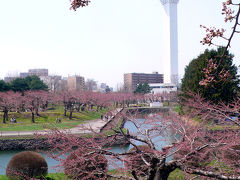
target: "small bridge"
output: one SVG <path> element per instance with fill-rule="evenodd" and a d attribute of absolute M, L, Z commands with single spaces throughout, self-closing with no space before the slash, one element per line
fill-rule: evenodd
<path fill-rule="evenodd" d="M 152 107 L 146 106 L 144 107 L 132 107 L 128 108 L 128 112 L 136 112 L 136 111 L 140 113 L 147 113 L 145 114 L 150 113 L 156 113 L 160 112 L 162 113 L 169 112 L 170 108 L 168 107 Z"/>

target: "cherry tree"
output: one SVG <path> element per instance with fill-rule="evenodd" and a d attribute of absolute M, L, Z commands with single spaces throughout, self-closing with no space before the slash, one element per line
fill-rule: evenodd
<path fill-rule="evenodd" d="M 76 12 L 76 9 L 80 8 L 78 7 L 82 7 L 89 6 L 87 5 L 91 2 L 88 0 L 70 0 L 71 4 L 71 9 L 75 10 Z"/>
<path fill-rule="evenodd" d="M 221 106 L 212 107 L 214 106 L 203 101 L 200 96 L 196 96 L 189 102 L 195 110 L 187 116 L 181 116 L 171 111 L 167 114 L 153 114 L 145 116 L 144 119 L 139 120 L 134 113 L 123 113 L 121 118 L 134 126 L 135 131 L 130 131 L 126 134 L 122 126 L 116 129 L 116 124 L 111 124 L 115 135 L 98 137 L 93 134 L 93 138 L 77 137 L 61 131 L 55 131 L 47 135 L 48 142 L 54 147 L 52 152 L 61 151 L 58 155 L 51 156 L 60 161 L 63 168 L 67 168 L 66 174 L 70 177 L 77 172 L 85 172 L 84 178 L 87 179 L 93 176 L 98 177 L 112 177 L 120 179 L 142 179 L 140 178 L 149 179 L 166 180 L 171 172 L 178 168 L 187 173 L 220 179 L 236 179 L 240 178 L 239 164 L 240 162 L 239 154 L 240 134 L 239 130 L 234 129 L 228 126 L 229 122 L 224 120 L 228 117 L 235 125 L 239 126 L 240 121 L 232 118 L 228 111 L 233 110 L 231 106 L 227 108 L 224 116 Z M 120 153 L 115 153 L 111 151 L 111 145 L 120 137 L 133 147 L 131 151 L 124 151 Z M 227 126 L 225 129 L 218 131 L 208 130 L 209 118 L 213 116 Z M 107 169 L 111 164 L 119 173 L 119 175 L 112 175 Z M 201 122 L 193 122 L 191 118 L 197 114 L 202 116 Z M 98 165 L 88 164 L 95 161 L 101 157 L 102 168 Z M 68 157 L 63 158 L 59 155 L 67 155 Z M 116 161 L 120 161 L 123 165 L 119 165 Z M 130 173 L 132 176 L 125 176 Z M 238 104 L 240 108 L 240 99 Z M 71 167 L 72 171 L 68 168 Z"/>
<path fill-rule="evenodd" d="M 18 106 L 19 98 L 21 98 L 21 94 L 17 92 L 16 93 L 12 91 L 7 91 L 9 92 L 0 92 L 0 108 L 3 112 L 4 113 L 3 116 L 3 123 L 7 123 L 6 122 L 8 119 L 8 112 L 15 110 L 16 111 Z"/>
<path fill-rule="evenodd" d="M 31 119 L 32 123 L 35 123 L 35 113 L 38 117 L 39 115 L 38 111 L 41 106 L 42 108 L 46 106 L 48 100 L 47 95 L 48 92 L 44 91 L 26 91 L 24 94 L 23 98 L 22 96 L 22 102 L 23 106 L 26 110 L 30 110 L 32 116 Z"/>
<path fill-rule="evenodd" d="M 231 79 L 231 77 L 228 71 L 223 70 L 217 75 L 218 79 L 216 79 L 216 74 L 215 76 L 216 71 L 224 58 L 226 58 L 229 56 L 227 52 L 230 47 L 231 49 L 231 43 L 233 38 L 235 34 L 239 34 L 240 32 L 239 28 L 240 26 L 239 20 L 240 10 L 240 3 L 236 0 L 228 0 L 224 2 L 223 1 L 222 15 L 224 15 L 224 20 L 226 23 L 230 23 L 232 24 L 232 28 L 229 37 L 226 36 L 226 30 L 222 28 L 219 29 L 214 27 L 208 27 L 201 25 L 202 28 L 206 30 L 206 35 L 201 42 L 203 45 L 207 45 L 210 46 L 212 45 L 220 47 L 224 46 L 217 43 L 217 39 L 221 39 L 226 41 L 226 44 L 222 53 L 221 59 L 215 63 L 214 64 L 213 59 L 209 59 L 209 63 L 207 67 L 203 71 L 204 75 L 205 73 L 205 77 L 201 82 L 200 80 L 200 85 L 207 87 L 207 86 L 211 86 L 211 82 L 221 81 L 225 82 L 226 81 L 230 79 Z"/>
<path fill-rule="evenodd" d="M 64 116 L 67 116 L 67 111 L 69 111 L 70 112 L 69 117 L 70 121 L 72 119 L 72 115 L 75 107 L 76 101 L 75 93 L 73 91 L 69 92 L 71 91 L 62 91 L 59 95 L 60 102 L 64 105 Z"/>
<path fill-rule="evenodd" d="M 240 100 L 238 97 L 228 104 L 221 103 L 214 105 L 195 94 L 191 94 L 185 101 L 185 106 L 189 108 L 189 114 L 181 115 L 171 111 L 166 114 L 153 114 L 145 116 L 144 119 L 139 120 L 133 113 L 122 114 L 122 119 L 132 124 L 136 131 L 125 132 L 122 126 L 118 128 L 112 127 L 115 132 L 109 139 L 103 138 L 81 138 L 67 134 L 61 131 L 55 131 L 47 135 L 48 142 L 55 148 L 51 148 L 59 151 L 69 155 L 66 159 L 60 159 L 60 155 L 52 156 L 56 159 L 61 161 L 66 173 L 69 177 L 73 177 L 77 172 L 85 172 L 81 179 L 96 179 L 112 177 L 118 179 L 128 179 L 167 180 L 171 172 L 173 172 L 177 167 L 188 174 L 203 176 L 208 178 L 225 179 L 240 179 L 240 156 L 239 152 L 240 138 L 240 132 L 239 130 L 240 122 L 238 118 L 240 106 Z M 240 4 L 236 4 L 229 0 L 223 4 L 223 12 L 226 16 L 225 20 L 235 22 L 230 38 L 223 37 L 223 30 L 207 29 L 207 36 L 203 43 L 214 44 L 212 40 L 216 37 L 225 38 L 228 42 L 225 49 L 228 49 L 233 35 L 238 32 L 237 27 L 239 24 Z M 112 153 L 111 148 L 106 148 L 106 145 L 111 146 L 113 141 L 120 136 L 133 147 L 132 150 L 119 153 Z M 123 95 L 119 100 L 123 107 L 127 107 L 132 100 L 128 95 Z M 107 170 L 106 159 L 111 162 L 118 171 L 118 174 L 112 174 Z M 222 129 L 218 130 L 213 129 L 213 127 L 208 124 L 212 122 L 220 123 Z M 75 9 L 81 6 L 85 6 L 84 1 L 73 1 Z M 233 12 L 228 6 L 235 6 L 239 8 L 233 16 Z M 123 162 L 123 166 L 117 166 L 114 162 L 117 160 Z M 96 165 L 90 164 L 90 162 L 103 162 L 102 166 L 96 163 Z M 199 122 L 193 121 L 196 117 L 200 118 Z M 73 171 L 69 172 L 69 167 L 72 167 Z"/>

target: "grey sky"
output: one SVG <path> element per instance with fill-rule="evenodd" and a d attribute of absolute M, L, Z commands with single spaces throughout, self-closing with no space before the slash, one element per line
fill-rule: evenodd
<path fill-rule="evenodd" d="M 140 72 L 150 73 L 153 71 L 163 72 L 164 54 L 164 38 L 163 30 L 166 19 L 163 18 L 164 10 L 159 0 L 92 0 L 88 8 L 82 8 L 76 11 L 69 10 L 70 5 L 69 0 L 16 0 L 6 1 L 0 1 L 0 58 L 1 62 L 0 71 L 0 77 L 2 78 L 7 75 L 26 71 L 31 68 L 48 68 L 50 73 L 66 76 L 76 74 L 84 76 L 86 78 L 92 78 L 100 82 L 105 82 L 114 87 L 118 83 L 123 82 L 123 73 Z M 198 26 L 202 25 L 230 28 L 224 22 L 221 13 L 221 0 L 180 0 L 178 8 L 179 58 L 179 72 L 182 77 L 185 66 L 194 58 L 207 47 L 203 46 L 199 43 L 205 32 Z M 231 51 L 235 56 L 234 62 L 239 66 L 240 51 L 236 48 L 240 45 L 237 37 L 234 40 Z"/>

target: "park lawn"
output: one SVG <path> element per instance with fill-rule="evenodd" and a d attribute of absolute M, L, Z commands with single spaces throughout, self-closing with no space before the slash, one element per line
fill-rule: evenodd
<path fill-rule="evenodd" d="M 49 173 L 46 177 L 47 180 L 70 180 L 69 177 L 68 179 L 64 173 Z M 10 180 L 4 175 L 0 175 L 0 180 Z"/>
<path fill-rule="evenodd" d="M 8 120 L 6 124 L 0 123 L 0 131 L 25 131 L 44 130 L 53 128 L 57 128 L 66 129 L 71 128 L 83 123 L 86 121 L 91 120 L 100 119 L 101 114 L 102 114 L 106 113 L 106 109 L 101 110 L 97 112 L 95 110 L 91 111 L 87 111 L 73 112 L 72 120 L 69 120 L 68 115 L 69 117 L 69 112 L 67 112 L 67 116 L 65 118 L 63 115 L 63 107 L 59 106 L 55 108 L 53 107 L 48 110 L 43 112 L 39 112 L 40 116 L 35 116 L 35 123 L 31 123 L 31 112 L 21 112 L 23 113 L 11 112 L 9 114 L 9 119 L 15 117 L 17 121 L 17 123 L 11 123 Z M 56 118 L 61 118 L 61 123 L 56 123 Z M 3 117 L 3 113 L 1 111 L 0 116 L 1 121 Z"/>
<path fill-rule="evenodd" d="M 205 180 L 206 178 L 196 175 L 188 174 L 188 175 L 182 171 L 178 169 L 176 169 L 171 173 L 170 174 L 168 178 L 168 180 L 183 180 L 190 179 L 194 179 L 194 178 L 198 180 Z"/>
<path fill-rule="evenodd" d="M 170 180 L 184 180 L 188 178 L 189 177 L 193 178 L 193 177 L 197 176 L 195 175 L 186 176 L 186 174 L 180 170 L 178 169 L 176 169 L 176 170 L 172 172 L 168 178 Z M 49 173 L 46 177 L 46 179 L 53 180 L 70 180 L 69 177 L 68 179 L 64 173 Z M 110 170 L 109 173 L 115 175 L 121 175 L 119 174 L 124 175 L 115 170 Z M 0 180 L 10 180 L 4 175 L 0 175 Z M 203 180 L 204 178 L 198 176 L 197 179 L 199 180 Z M 123 174 L 130 177 L 131 177 L 131 174 Z"/>
<path fill-rule="evenodd" d="M 64 173 L 50 173 L 45 177 L 50 179 L 53 180 L 70 180 L 69 177 L 68 179 Z"/>

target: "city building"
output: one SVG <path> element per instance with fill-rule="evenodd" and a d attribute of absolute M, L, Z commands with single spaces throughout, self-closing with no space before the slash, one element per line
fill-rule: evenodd
<path fill-rule="evenodd" d="M 4 81 L 8 83 L 9 83 L 17 78 L 18 77 L 4 77 Z"/>
<path fill-rule="evenodd" d="M 151 93 L 154 94 L 163 93 L 167 93 L 176 92 L 177 91 L 177 87 L 176 84 L 170 83 L 150 83 L 149 85 L 151 89 Z"/>
<path fill-rule="evenodd" d="M 20 74 L 20 78 L 25 78 L 30 75 L 26 72 L 21 72 Z"/>
<path fill-rule="evenodd" d="M 113 88 L 108 85 L 105 83 L 100 83 L 98 87 L 98 91 L 101 92 L 113 92 Z"/>
<path fill-rule="evenodd" d="M 100 86 L 99 90 L 100 89 L 101 89 L 105 91 L 105 90 L 107 86 L 107 84 L 105 83 L 101 83 Z"/>
<path fill-rule="evenodd" d="M 52 76 L 40 76 L 40 79 L 47 85 L 49 90 L 53 92 L 58 92 L 62 91 L 66 89 L 67 81 L 62 79 L 62 77 L 58 75 L 54 75 Z"/>
<path fill-rule="evenodd" d="M 67 89 L 70 90 L 78 90 L 76 91 L 84 90 L 85 86 L 85 82 L 84 77 L 78 76 L 74 75 L 76 76 L 68 76 L 67 81 Z"/>
<path fill-rule="evenodd" d="M 40 77 L 41 76 L 48 76 L 48 69 L 29 69 L 28 71 L 28 75 L 31 76 L 35 75 Z"/>
<path fill-rule="evenodd" d="M 24 78 L 28 76 L 32 76 L 35 75 L 39 77 L 42 76 L 48 76 L 48 69 L 29 69 L 28 72 L 21 72 L 20 74 L 20 78 Z"/>
<path fill-rule="evenodd" d="M 163 83 L 163 74 L 158 74 L 158 72 L 153 72 L 152 74 L 138 73 L 130 73 L 124 74 L 124 88 L 129 92 L 133 92 L 136 88 L 138 84 L 143 83 L 149 83 L 147 84 L 154 83 Z"/>
<path fill-rule="evenodd" d="M 168 38 L 167 39 L 165 43 L 167 45 L 164 48 L 163 52 L 166 56 L 166 58 L 164 64 L 164 82 L 167 83 L 173 83 L 177 85 L 178 85 L 178 24 L 177 7 L 179 0 L 160 0 L 165 9 L 165 13 L 163 18 L 167 20 L 166 24 L 162 27 L 164 27 L 163 30 L 164 36 Z"/>

